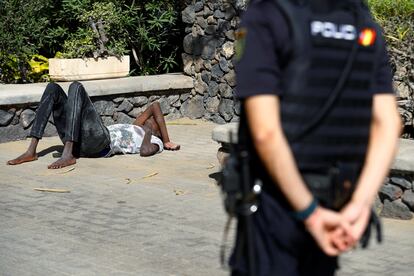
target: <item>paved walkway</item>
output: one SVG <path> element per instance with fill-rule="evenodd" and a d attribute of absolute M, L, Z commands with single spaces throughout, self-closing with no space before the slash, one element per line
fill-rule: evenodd
<path fill-rule="evenodd" d="M 200 121 L 181 120 L 176 124 L 168 126 L 174 141 L 182 144 L 182 150 L 175 152 L 164 152 L 153 157 L 143 158 L 135 155 L 117 156 L 107 159 L 80 159 L 72 171 L 67 168 L 56 171 L 47 170 L 46 166 L 55 160 L 53 153 L 59 143 L 58 138 L 48 138 L 41 141 L 39 150 L 44 152 L 38 161 L 17 166 L 4 166 L 6 161 L 25 151 L 28 141 L 13 142 L 0 145 L 0 275 L 10 276 L 37 275 L 187 275 L 229 275 L 219 265 L 219 248 L 225 217 L 223 212 L 218 189 L 212 176 L 219 170 L 216 157 L 218 145 L 210 139 L 214 124 Z M 414 222 L 405 222 L 386 220 L 386 243 L 369 251 L 359 251 L 345 255 L 343 262 L 344 270 L 338 275 L 413 275 L 414 267 L 412 260 L 414 249 Z M 71 193 L 51 193 L 35 191 L 34 188 L 68 189 Z"/>
<path fill-rule="evenodd" d="M 378 245 L 373 239 L 368 250 L 358 250 L 345 254 L 341 259 L 341 269 L 337 276 L 410 276 L 414 276 L 414 264 L 413 260 L 414 252 L 414 220 L 406 221 L 383 219 L 384 231 L 384 243 Z"/>

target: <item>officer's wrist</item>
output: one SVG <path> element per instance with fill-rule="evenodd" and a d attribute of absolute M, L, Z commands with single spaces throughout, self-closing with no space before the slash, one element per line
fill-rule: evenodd
<path fill-rule="evenodd" d="M 313 198 L 310 204 L 305 209 L 298 211 L 292 213 L 293 217 L 298 220 L 303 222 L 307 220 L 316 210 L 319 205 L 317 200 L 314 198 Z"/>
<path fill-rule="evenodd" d="M 351 203 L 355 205 L 357 205 L 363 207 L 370 207 L 373 203 L 374 200 L 372 196 L 372 198 L 368 195 L 363 195 L 358 193 L 354 193 L 354 194 L 350 202 Z"/>

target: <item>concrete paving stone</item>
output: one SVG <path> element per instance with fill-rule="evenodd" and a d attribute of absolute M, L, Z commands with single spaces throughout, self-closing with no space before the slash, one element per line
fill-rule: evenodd
<path fill-rule="evenodd" d="M 0 255 L 3 264 L 0 270 L 2 276 L 12 276 L 17 275 L 21 276 L 50 275 L 59 275 L 64 276 L 71 275 L 64 272 L 55 269 L 50 267 L 44 267 L 40 265 L 32 266 L 33 262 L 31 260 L 27 261 L 23 261 L 17 256 L 4 255 Z M 37 261 L 39 264 L 40 262 L 38 259 Z"/>
<path fill-rule="evenodd" d="M 130 275 L 159 276 L 229 275 L 228 271 L 221 269 L 219 261 L 219 253 L 225 218 L 219 189 L 211 175 L 219 171 L 216 153 L 220 145 L 211 139 L 211 132 L 216 125 L 202 121 L 183 120 L 176 121 L 180 124 L 168 126 L 172 140 L 182 145 L 182 150 L 175 152 L 166 151 L 153 157 L 143 158 L 136 155 L 118 156 L 105 159 L 79 158 L 72 172 L 65 169 L 53 171 L 47 169 L 47 165 L 56 160 L 51 153 L 41 157 L 37 161 L 16 166 L 1 165 L 22 153 L 26 149 L 29 140 L 0 144 L 0 275 L 89 275 Z M 402 222 L 393 220 L 385 220 L 385 241 L 383 245 L 374 245 L 367 251 L 358 250 L 343 256 L 339 276 L 358 275 L 393 275 L 409 275 L 414 269 L 411 259 L 414 242 L 412 235 L 414 228 L 413 221 Z M 59 188 L 71 190 L 66 194 L 45 193 L 34 191 L 35 187 Z M 41 139 L 39 151 L 61 143 L 57 137 Z M 232 234 L 228 240 L 228 251 L 231 247 Z M 155 172 L 159 173 L 153 177 L 142 178 Z"/>

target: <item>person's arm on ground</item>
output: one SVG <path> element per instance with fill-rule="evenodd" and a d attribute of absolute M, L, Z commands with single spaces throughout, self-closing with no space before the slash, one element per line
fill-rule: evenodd
<path fill-rule="evenodd" d="M 388 172 L 396 152 L 398 140 L 401 132 L 401 120 L 397 108 L 395 97 L 391 94 L 379 94 L 374 96 L 373 105 L 373 116 L 371 126 L 371 130 L 366 160 L 355 191 L 351 200 L 345 207 L 342 212 L 345 217 L 352 225 L 352 234 L 355 241 L 358 241 L 366 228 L 374 199 Z"/>
<path fill-rule="evenodd" d="M 151 143 L 152 129 L 145 125 L 141 127 L 143 128 L 145 133 L 144 136 L 143 141 L 140 148 L 140 156 L 145 157 L 151 156 L 155 154 L 159 151 L 159 146 Z"/>
<path fill-rule="evenodd" d="M 260 95 L 247 98 L 245 101 L 246 114 L 252 135 L 255 147 L 266 168 L 283 193 L 294 210 L 298 211 L 306 209 L 310 205 L 313 200 L 313 196 L 304 183 L 296 164 L 294 158 L 282 129 L 279 108 L 279 97 L 272 95 Z M 339 214 L 321 207 L 317 207 L 315 211 L 305 220 L 305 225 L 324 252 L 329 255 L 337 255 L 347 249 L 341 240 L 332 240 L 330 233 L 334 229 L 341 226 L 341 218 Z"/>
<path fill-rule="evenodd" d="M 148 121 L 152 121 L 155 123 L 150 125 L 154 135 L 159 136 L 163 142 L 164 146 L 164 149 L 169 150 L 179 150 L 181 146 L 172 142 L 171 143 L 168 133 L 164 117 L 159 102 L 155 102 L 150 104 L 145 111 L 138 115 L 136 119 L 133 123 L 134 125 L 141 126 L 145 125 Z"/>

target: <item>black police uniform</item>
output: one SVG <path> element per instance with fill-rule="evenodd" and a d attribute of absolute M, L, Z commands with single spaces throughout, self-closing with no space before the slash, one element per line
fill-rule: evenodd
<path fill-rule="evenodd" d="M 239 60 L 237 66 L 237 95 L 242 101 L 249 97 L 268 94 L 278 96 L 281 102 L 281 115 L 283 130 L 286 136 L 300 172 L 325 172 L 338 163 L 352 165 L 357 176 L 363 164 L 367 148 L 371 119 L 373 95 L 380 93 L 393 93 L 391 72 L 383 38 L 379 27 L 373 21 L 367 8 L 359 1 L 334 1 L 252 0 L 242 18 L 239 42 Z M 253 146 L 243 108 L 238 139 L 244 143 L 250 153 L 252 174 L 264 183 L 258 211 L 253 215 L 254 227 L 254 249 L 257 275 L 333 275 L 337 267 L 337 258 L 325 255 L 304 227 L 303 223 L 294 219 L 290 205 L 267 173 Z M 230 263 L 234 275 L 247 275 L 248 267 L 247 253 L 243 233 L 243 219 L 239 219 L 237 241 Z M 341 92 L 334 100 L 328 111 L 311 131 L 305 135 L 302 130 L 308 123 L 326 104 L 341 78 L 350 58 L 352 59 L 349 71 L 340 88 Z M 358 12 L 348 7 L 354 2 Z M 351 57 L 353 46 L 357 50 Z"/>

